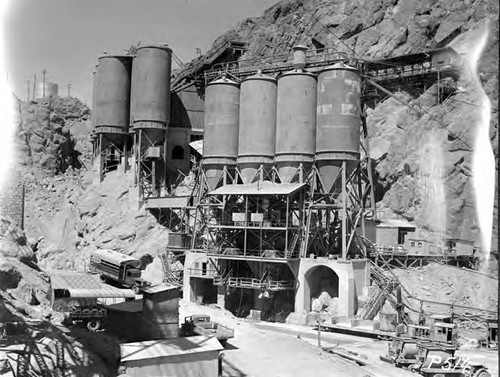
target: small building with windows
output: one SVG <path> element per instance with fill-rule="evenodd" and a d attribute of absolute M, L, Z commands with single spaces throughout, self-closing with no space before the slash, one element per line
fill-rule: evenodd
<path fill-rule="evenodd" d="M 404 245 L 405 249 L 407 250 L 409 254 L 435 255 L 439 255 L 443 253 L 441 249 L 435 242 L 422 238 L 416 237 L 408 237 Z"/>
<path fill-rule="evenodd" d="M 375 232 L 376 244 L 380 247 L 384 248 L 388 248 L 393 247 L 399 245 L 405 245 L 407 239 L 413 235 L 416 230 L 416 226 L 405 220 L 401 219 L 389 219 L 378 222 L 375 226 Z"/>

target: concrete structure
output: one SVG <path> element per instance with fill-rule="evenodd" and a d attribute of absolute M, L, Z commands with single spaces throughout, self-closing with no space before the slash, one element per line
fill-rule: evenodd
<path fill-rule="evenodd" d="M 42 80 L 42 82 L 38 82 L 36 83 L 35 92 L 35 97 L 34 95 L 35 100 L 37 100 L 49 98 L 57 98 L 58 96 L 58 85 L 54 83 L 45 81 L 45 84 Z"/>
<path fill-rule="evenodd" d="M 173 127 L 181 127 L 190 129 L 192 135 L 198 137 L 203 135 L 205 112 L 205 104 L 204 99 L 197 87 L 194 84 L 176 93 L 174 92 L 171 93 L 171 112 L 170 125 Z"/>
<path fill-rule="evenodd" d="M 169 127 L 167 139 L 167 169 L 168 175 L 171 179 L 171 181 L 175 181 L 180 173 L 187 175 L 190 170 L 190 157 L 189 144 L 191 133 L 190 128 L 179 127 Z"/>
<path fill-rule="evenodd" d="M 216 338 L 209 338 L 201 336 L 193 336 L 195 337 L 180 338 L 158 341 L 147 341 L 131 343 L 126 343 L 121 345 L 121 363 L 125 367 L 127 376 L 134 377 L 159 376 L 212 377 L 219 377 L 219 360 L 220 352 L 223 348 Z"/>

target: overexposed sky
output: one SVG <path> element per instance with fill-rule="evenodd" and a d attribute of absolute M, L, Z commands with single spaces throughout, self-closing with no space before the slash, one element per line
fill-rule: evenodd
<path fill-rule="evenodd" d="M 6 48 L 5 55 L 8 73 L 8 79 L 15 93 L 22 99 L 26 98 L 28 79 L 33 86 L 33 75 L 36 74 L 39 81 L 43 69 L 47 69 L 47 80 L 59 84 L 59 95 L 66 95 L 68 82 L 72 85 L 71 94 L 91 104 L 91 75 L 99 55 L 104 51 L 111 53 L 123 53 L 123 50 L 140 41 L 144 44 L 149 43 L 167 43 L 185 63 L 195 57 L 195 49 L 200 48 L 205 54 L 215 38 L 243 19 L 260 15 L 278 0 L 9 0 L 4 26 L 6 33 Z"/>

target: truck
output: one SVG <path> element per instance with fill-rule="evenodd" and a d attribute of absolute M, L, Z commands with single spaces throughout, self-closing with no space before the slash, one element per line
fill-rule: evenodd
<path fill-rule="evenodd" d="M 209 315 L 193 315 L 185 317 L 185 318 L 180 331 L 181 336 L 185 337 L 197 335 L 201 335 L 209 337 L 216 337 L 223 346 L 226 344 L 227 340 L 234 337 L 234 330 L 230 328 L 220 324 L 216 322 L 212 322 Z"/>
<path fill-rule="evenodd" d="M 137 295 L 151 284 L 142 278 L 141 277 L 141 260 L 134 258 L 113 250 L 96 250 L 91 252 L 90 263 L 90 272 L 99 273 L 102 281 L 112 281 L 124 287 L 132 289 Z"/>

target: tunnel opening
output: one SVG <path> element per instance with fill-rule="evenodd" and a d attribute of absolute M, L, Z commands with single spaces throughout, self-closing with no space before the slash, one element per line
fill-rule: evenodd
<path fill-rule="evenodd" d="M 304 290 L 305 294 L 304 301 L 304 309 L 308 312 L 313 311 L 314 305 L 322 311 L 326 311 L 332 314 L 337 311 L 338 307 L 339 287 L 339 280 L 338 276 L 331 268 L 324 266 L 317 266 L 310 269 L 305 275 L 305 285 Z"/>
<path fill-rule="evenodd" d="M 213 285 L 212 281 L 211 279 L 199 278 L 191 277 L 190 286 L 191 286 L 192 294 L 191 296 L 197 304 L 208 305 L 217 303 L 217 287 Z"/>

